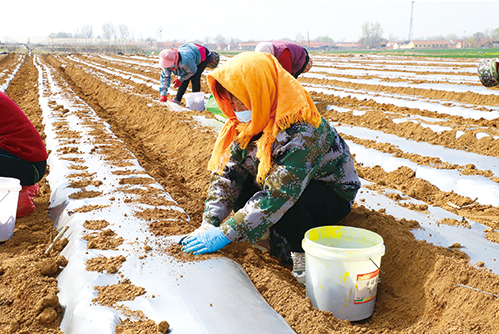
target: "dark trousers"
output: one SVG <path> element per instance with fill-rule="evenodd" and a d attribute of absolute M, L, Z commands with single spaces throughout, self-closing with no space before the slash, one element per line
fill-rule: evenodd
<path fill-rule="evenodd" d="M 305 232 L 312 228 L 330 225 L 335 225 L 350 213 L 351 207 L 350 203 L 339 195 L 335 190 L 327 186 L 325 182 L 312 180 L 302 194 L 296 203 L 289 209 L 277 223 L 270 227 L 275 230 L 278 234 L 286 238 L 289 243 L 291 252 L 304 252 L 301 245 Z M 244 185 L 242 192 L 234 204 L 234 210 L 236 211 L 243 207 L 248 200 L 257 192 L 261 190 L 254 183 L 254 178 L 250 175 Z"/>
<path fill-rule="evenodd" d="M 200 92 L 201 88 L 201 76 L 203 72 L 211 60 L 211 57 L 209 56 L 210 52 L 207 48 L 206 51 L 206 59 L 197 66 L 197 70 L 195 74 L 191 78 L 187 80 L 182 82 L 182 83 L 178 89 L 175 99 L 180 102 L 182 99 L 185 93 L 190 81 L 192 84 L 192 92 Z"/>
<path fill-rule="evenodd" d="M 36 162 L 29 162 L 21 159 L 0 148 L 0 177 L 9 177 L 16 178 L 20 180 L 21 186 L 26 186 L 33 185 L 39 181 L 44 175 L 46 170 L 46 161 Z"/>

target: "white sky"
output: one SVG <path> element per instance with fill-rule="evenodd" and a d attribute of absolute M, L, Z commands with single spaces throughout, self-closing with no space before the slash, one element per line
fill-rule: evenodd
<path fill-rule="evenodd" d="M 312 40 L 320 36 L 329 36 L 335 41 L 357 41 L 361 35 L 361 25 L 367 21 L 374 23 L 379 22 L 384 32 L 383 37 L 387 38 L 408 39 L 411 11 L 411 1 L 325 1 L 303 0 L 294 1 L 282 0 L 231 0 L 227 1 L 211 0 L 143 0 L 137 1 L 117 0 L 85 0 L 78 2 L 63 0 L 15 0 L 2 4 L 0 24 L 0 39 L 3 43 L 8 38 L 23 42 L 30 38 L 46 37 L 52 33 L 64 32 L 73 34 L 87 24 L 93 25 L 94 36 L 102 34 L 102 24 L 111 23 L 117 28 L 121 24 L 126 24 L 133 38 L 152 38 L 163 41 L 180 40 L 203 40 L 207 37 L 213 38 L 220 34 L 226 38 L 236 38 L 243 41 L 289 38 L 294 40 L 299 34 Z M 499 1 L 414 1 L 413 39 L 454 34 L 459 37 L 498 28 Z"/>

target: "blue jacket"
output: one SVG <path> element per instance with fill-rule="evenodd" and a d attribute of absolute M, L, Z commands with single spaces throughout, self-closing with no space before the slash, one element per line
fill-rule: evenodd
<path fill-rule="evenodd" d="M 160 95 L 166 95 L 171 82 L 171 74 L 173 73 L 177 76 L 180 81 L 185 81 L 191 78 L 197 71 L 197 67 L 201 62 L 201 56 L 197 46 L 191 43 L 187 43 L 182 45 L 178 49 L 179 55 L 179 61 L 176 69 L 174 70 L 170 68 L 162 69 L 160 81 L 159 91 Z"/>

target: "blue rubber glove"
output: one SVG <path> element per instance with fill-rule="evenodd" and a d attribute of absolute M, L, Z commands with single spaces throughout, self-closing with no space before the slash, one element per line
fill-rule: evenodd
<path fill-rule="evenodd" d="M 215 252 L 221 249 L 230 243 L 230 241 L 221 231 L 219 227 L 214 227 L 203 231 L 182 241 L 182 251 L 186 253 L 192 253 L 196 255 Z"/>
<path fill-rule="evenodd" d="M 206 230 L 210 228 L 214 228 L 215 226 L 209 223 L 205 223 L 203 222 L 201 226 L 192 232 L 184 236 L 180 239 L 178 243 L 183 245 L 183 241 L 187 239 L 200 233 L 201 232 Z"/>

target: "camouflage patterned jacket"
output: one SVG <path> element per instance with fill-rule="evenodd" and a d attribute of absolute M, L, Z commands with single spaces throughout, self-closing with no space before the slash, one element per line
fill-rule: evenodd
<path fill-rule="evenodd" d="M 360 186 L 360 182 L 354 167 L 354 161 L 345 142 L 328 122 L 323 119 L 318 129 L 307 123 L 297 123 L 285 130 L 279 132 L 272 146 L 272 160 L 274 164 L 267 176 L 260 191 L 254 194 L 245 206 L 224 222 L 231 212 L 235 201 L 241 192 L 243 184 L 249 174 L 256 176 L 258 164 L 256 140 L 252 140 L 245 150 L 241 150 L 237 143 L 232 143 L 230 159 L 222 173 L 212 172 L 203 218 L 203 224 L 209 223 L 219 227 L 230 241 L 242 241 L 248 239 L 252 242 L 257 241 L 269 227 L 278 222 L 287 210 L 292 207 L 312 179 L 324 181 L 348 201 L 353 201 Z"/>

